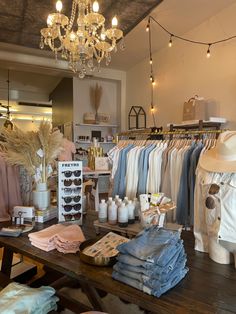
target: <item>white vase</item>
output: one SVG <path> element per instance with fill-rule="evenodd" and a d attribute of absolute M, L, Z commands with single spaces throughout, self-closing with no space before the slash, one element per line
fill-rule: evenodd
<path fill-rule="evenodd" d="M 50 203 L 50 190 L 48 190 L 47 185 L 47 183 L 37 183 L 36 186 L 36 190 L 33 191 L 33 204 L 37 210 L 45 210 L 49 207 Z"/>

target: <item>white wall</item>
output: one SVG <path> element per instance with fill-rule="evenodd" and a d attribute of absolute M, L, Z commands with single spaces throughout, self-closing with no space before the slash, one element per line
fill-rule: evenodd
<path fill-rule="evenodd" d="M 182 121 L 182 115 L 183 103 L 191 97 L 197 94 L 206 98 L 214 99 L 218 106 L 218 115 L 226 118 L 229 122 L 228 126 L 232 129 L 236 129 L 236 39 L 222 44 L 217 45 L 211 48 L 211 57 L 207 60 L 206 55 L 207 47 L 199 46 L 174 40 L 172 48 L 167 47 L 169 38 L 167 35 L 166 47 L 153 55 L 154 75 L 158 80 L 158 84 L 155 88 L 154 93 L 154 103 L 156 110 L 155 114 L 158 126 L 166 126 L 168 122 L 178 123 Z M 152 118 L 150 112 L 150 103 L 151 95 L 149 78 L 150 74 L 149 60 L 145 60 L 128 71 L 127 76 L 127 101 L 126 112 L 127 114 L 131 105 L 140 105 L 144 107 L 147 113 L 148 119 L 148 126 L 152 126 Z M 235 26 L 236 4 L 234 4 L 184 35 L 184 37 L 207 42 L 216 40 L 235 35 Z M 153 41 L 158 40 L 158 32 L 162 31 L 155 26 L 152 35 Z"/>
<path fill-rule="evenodd" d="M 87 127 L 85 126 L 81 127 L 75 126 L 74 132 L 75 138 L 79 135 L 91 136 L 91 130 L 102 131 L 102 137 L 113 134 L 118 130 L 120 125 L 121 105 L 121 100 L 120 82 L 116 80 L 100 79 L 93 79 L 87 78 L 82 80 L 78 78 L 74 78 L 73 83 L 74 105 L 73 110 L 74 124 L 78 124 L 83 123 L 83 115 L 88 112 L 95 113 L 95 110 L 91 102 L 90 95 L 90 87 L 94 88 L 97 84 L 102 87 L 102 94 L 100 104 L 98 111 L 100 113 L 104 113 L 110 115 L 110 121 L 106 124 L 111 125 L 117 125 L 116 129 L 108 127 L 109 128 L 100 128 L 99 126 L 93 125 Z"/>

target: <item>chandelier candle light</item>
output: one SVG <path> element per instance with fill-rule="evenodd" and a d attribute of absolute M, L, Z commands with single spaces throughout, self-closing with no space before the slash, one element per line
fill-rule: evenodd
<path fill-rule="evenodd" d="M 113 16 L 111 28 L 107 29 L 105 27 L 105 17 L 99 13 L 99 6 L 98 1 L 84 0 L 73 0 L 72 5 L 72 10 L 70 18 L 61 13 L 63 6 L 62 1 L 58 0 L 56 3 L 56 8 L 57 12 L 48 15 L 46 28 L 41 29 L 41 37 L 40 48 L 43 49 L 45 45 L 50 47 L 50 48 L 55 54 L 56 59 L 61 52 L 61 58 L 68 60 L 69 68 L 74 72 L 78 72 L 80 78 L 84 78 L 88 69 L 93 72 L 96 67 L 100 72 L 100 63 L 105 57 L 106 65 L 110 64 L 112 51 L 117 51 L 117 41 L 122 39 L 120 48 L 124 50 L 123 35 L 123 31 L 117 28 L 118 24 L 117 16 Z M 75 23 L 76 15 L 77 17 L 77 23 Z"/>

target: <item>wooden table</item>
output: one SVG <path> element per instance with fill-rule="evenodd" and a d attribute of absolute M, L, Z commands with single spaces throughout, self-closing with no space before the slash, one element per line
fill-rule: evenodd
<path fill-rule="evenodd" d="M 96 288 L 103 290 L 132 303 L 136 304 L 152 313 L 236 313 L 236 272 L 233 265 L 220 265 L 210 260 L 207 254 L 196 252 L 193 248 L 193 235 L 189 232 L 183 231 L 182 233 L 188 257 L 188 266 L 190 270 L 186 277 L 173 289 L 158 299 L 117 281 L 113 280 L 111 276 L 112 272 L 112 267 L 98 267 L 85 264 L 81 261 L 78 254 L 69 254 L 65 255 L 54 250 L 48 253 L 33 247 L 30 243 L 26 234 L 17 238 L 0 237 L 0 246 L 4 246 L 4 252 L 1 272 L 8 276 L 10 275 L 12 257 L 14 252 L 20 253 L 53 269 L 69 277 L 77 280 L 83 287 L 93 306 L 97 310 L 106 311 L 112 314 L 112 309 L 106 309 L 97 292 Z M 85 231 L 85 235 L 92 234 L 88 227 Z M 42 224 L 35 228 L 39 230 L 43 227 Z M 48 225 L 44 223 L 44 228 Z"/>

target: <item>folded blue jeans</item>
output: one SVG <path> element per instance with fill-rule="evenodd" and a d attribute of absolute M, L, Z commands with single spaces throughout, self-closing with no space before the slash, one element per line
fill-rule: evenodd
<path fill-rule="evenodd" d="M 129 277 L 140 281 L 143 283 L 147 282 L 151 282 L 153 280 L 158 280 L 162 283 L 167 281 L 171 279 L 175 274 L 178 270 L 184 268 L 186 263 L 186 255 L 183 249 L 183 252 L 175 265 L 173 269 L 168 272 L 159 272 L 159 268 L 157 274 L 155 271 L 155 266 L 151 271 L 141 267 L 137 267 L 128 265 L 120 262 L 116 263 L 113 267 L 114 270 L 124 275 Z M 165 269 L 165 267 L 162 268 Z"/>
<path fill-rule="evenodd" d="M 146 293 L 154 296 L 159 297 L 164 293 L 178 284 L 185 276 L 188 271 L 188 268 L 183 268 L 173 279 L 173 280 L 159 286 L 153 289 L 144 284 L 139 281 L 125 276 L 116 271 L 113 271 L 112 276 L 112 278 L 133 287 Z"/>
<path fill-rule="evenodd" d="M 164 266 L 160 266 L 157 264 L 152 263 L 141 260 L 132 256 L 128 254 L 119 254 L 117 258 L 118 262 L 124 264 L 125 269 L 130 271 L 144 274 L 148 276 L 155 275 L 159 275 L 163 273 L 167 274 L 168 273 L 174 268 L 176 263 L 179 258 L 185 254 L 184 249 L 184 248 L 181 244 L 179 248 L 174 254 L 171 259 L 167 260 Z"/>
<path fill-rule="evenodd" d="M 178 231 L 174 231 L 166 229 L 154 225 L 148 228 L 147 228 L 142 231 L 132 240 L 126 243 L 121 244 L 117 247 L 118 251 L 124 254 L 129 254 L 139 259 L 147 261 L 151 263 L 157 263 L 158 265 L 158 260 L 164 255 L 171 254 L 171 250 L 169 246 L 170 244 L 175 245 L 180 238 L 180 234 Z"/>

